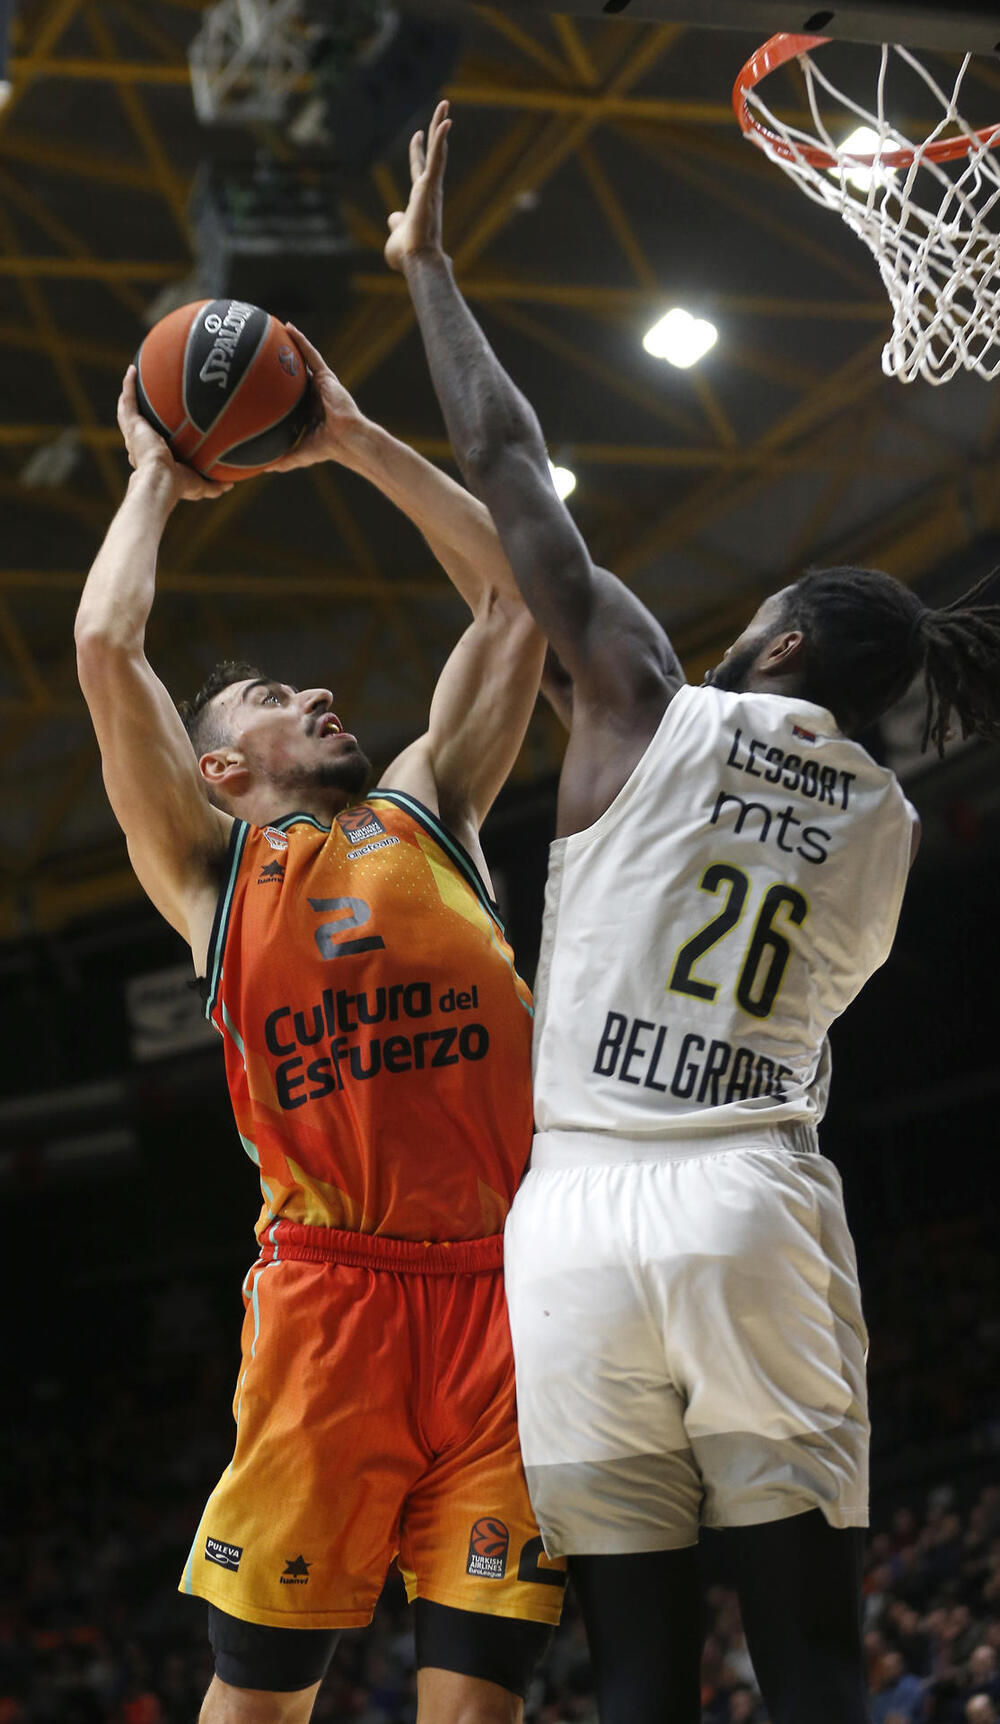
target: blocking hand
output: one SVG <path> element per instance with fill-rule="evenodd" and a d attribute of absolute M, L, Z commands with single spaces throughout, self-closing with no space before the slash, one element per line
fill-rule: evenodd
<path fill-rule="evenodd" d="M 406 210 L 393 212 L 388 218 L 390 236 L 383 251 L 390 268 L 404 272 L 408 263 L 417 255 L 442 252 L 443 204 L 443 188 L 447 157 L 447 135 L 451 127 L 447 101 L 442 101 L 435 110 L 425 142 L 423 131 L 415 133 L 410 144 L 411 193 Z"/>

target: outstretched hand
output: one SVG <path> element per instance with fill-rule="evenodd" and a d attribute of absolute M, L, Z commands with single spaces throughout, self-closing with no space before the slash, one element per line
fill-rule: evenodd
<path fill-rule="evenodd" d="M 352 436 L 366 423 L 353 398 L 328 365 L 317 348 L 291 323 L 286 323 L 286 328 L 308 364 L 313 394 L 313 421 L 292 451 L 270 464 L 269 472 L 288 472 L 330 459 L 345 460 Z"/>
<path fill-rule="evenodd" d="M 443 252 L 443 188 L 447 157 L 447 135 L 451 127 L 448 101 L 442 101 L 437 105 L 425 140 L 422 130 L 415 133 L 410 142 L 410 164 L 412 187 L 406 210 L 393 212 L 388 219 L 390 235 L 384 250 L 385 259 L 391 268 L 402 272 L 415 256 Z"/>
<path fill-rule="evenodd" d="M 125 373 L 117 407 L 117 421 L 123 437 L 130 464 L 137 472 L 147 467 L 159 467 L 170 475 L 176 498 L 190 500 L 218 498 L 232 488 L 231 483 L 220 484 L 205 478 L 191 467 L 175 459 L 167 443 L 141 413 L 138 406 L 136 390 L 136 367 L 130 364 Z"/>

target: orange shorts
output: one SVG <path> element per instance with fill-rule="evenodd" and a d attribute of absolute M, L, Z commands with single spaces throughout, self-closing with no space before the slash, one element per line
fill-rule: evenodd
<path fill-rule="evenodd" d="M 529 1504 L 516 1431 L 513 1363 L 502 1277 L 502 1238 L 430 1245 L 283 1222 L 270 1229 L 261 1256 L 246 1278 L 241 1370 L 234 1405 L 238 1436 L 233 1461 L 208 1501 L 181 1582 L 181 1591 L 197 1594 L 244 1622 L 299 1628 L 339 1628 L 368 1623 L 392 1560 L 398 1556 L 409 1596 L 481 1613 L 555 1623 L 561 1611 L 564 1565 L 546 1558 Z"/>

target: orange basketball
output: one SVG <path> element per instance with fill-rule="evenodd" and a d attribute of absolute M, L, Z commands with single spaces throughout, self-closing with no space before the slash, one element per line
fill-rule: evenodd
<path fill-rule="evenodd" d="M 310 409 L 309 373 L 301 351 L 282 324 L 264 310 L 233 298 L 195 302 L 175 310 L 156 324 L 143 341 L 136 356 L 138 405 L 142 413 L 169 444 L 174 456 L 216 482 L 246 480 L 292 450 L 307 425 Z"/>

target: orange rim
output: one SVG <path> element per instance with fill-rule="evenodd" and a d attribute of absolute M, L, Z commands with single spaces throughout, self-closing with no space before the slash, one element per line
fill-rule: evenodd
<path fill-rule="evenodd" d="M 913 147 L 900 148 L 880 155 L 839 155 L 818 144 L 792 145 L 758 120 L 750 111 L 747 98 L 757 85 L 771 73 L 791 60 L 828 43 L 830 38 L 780 32 L 768 40 L 748 59 L 738 75 L 733 90 L 733 108 L 743 132 L 768 153 L 793 163 L 803 160 L 820 169 L 835 169 L 845 162 L 862 167 L 883 166 L 891 169 L 910 167 L 918 151 Z M 999 124 L 957 138 L 945 139 L 927 145 L 922 154 L 924 159 L 938 163 L 956 160 L 971 152 L 976 142 L 989 149 L 1000 143 Z"/>

